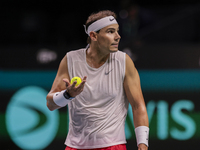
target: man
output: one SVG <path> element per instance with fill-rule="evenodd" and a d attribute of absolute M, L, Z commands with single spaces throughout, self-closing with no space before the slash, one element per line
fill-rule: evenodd
<path fill-rule="evenodd" d="M 148 136 L 149 132 L 148 123 L 148 118 L 145 104 L 141 89 L 139 75 L 130 57 L 124 53 L 118 50 L 118 45 L 121 37 L 118 33 L 119 25 L 115 19 L 116 17 L 115 13 L 107 10 L 90 15 L 86 23 L 85 30 L 88 35 L 88 40 L 89 46 L 86 48 L 68 52 L 61 62 L 55 79 L 51 89 L 47 96 L 47 107 L 51 110 L 59 109 L 61 107 L 68 105 L 69 115 L 70 120 L 69 125 L 69 130 L 65 144 L 67 145 L 66 150 L 87 149 L 106 149 L 126 150 L 126 141 L 124 128 L 129 102 L 132 107 L 138 150 L 148 150 Z M 75 86 L 76 82 L 70 85 L 70 79 L 75 76 L 83 77 L 81 84 L 77 87 Z"/>

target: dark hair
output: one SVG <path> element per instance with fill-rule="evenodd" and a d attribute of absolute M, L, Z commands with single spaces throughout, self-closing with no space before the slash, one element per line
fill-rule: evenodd
<path fill-rule="evenodd" d="M 85 24 L 86 26 L 86 31 L 88 29 L 89 25 L 90 25 L 96 21 L 100 19 L 108 16 L 113 16 L 116 20 L 117 16 L 113 11 L 107 10 L 103 10 L 95 13 L 92 13 L 88 18 Z M 90 37 L 88 37 L 87 42 L 89 45 L 91 42 L 91 41 Z M 101 30 L 95 32 L 97 32 L 97 33 Z"/>

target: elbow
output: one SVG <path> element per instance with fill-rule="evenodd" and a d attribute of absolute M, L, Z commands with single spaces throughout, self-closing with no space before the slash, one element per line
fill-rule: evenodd
<path fill-rule="evenodd" d="M 46 106 L 47 104 L 47 108 L 51 111 L 55 110 L 48 102 L 47 100 Z"/>
<path fill-rule="evenodd" d="M 47 108 L 51 111 L 55 110 L 55 108 L 52 103 L 50 98 L 51 97 L 47 95 L 46 100 L 47 100 L 46 104 Z"/>
<path fill-rule="evenodd" d="M 145 115 L 146 116 L 147 115 L 147 111 L 145 105 L 140 105 L 136 106 L 132 106 L 133 113 L 136 113 L 138 115 L 143 115 L 141 116 Z"/>
<path fill-rule="evenodd" d="M 145 111 L 146 110 L 146 106 L 142 103 L 136 103 L 131 105 L 134 112 L 135 111 Z"/>

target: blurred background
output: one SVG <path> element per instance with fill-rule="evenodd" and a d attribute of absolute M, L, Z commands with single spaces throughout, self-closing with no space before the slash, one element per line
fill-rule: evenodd
<path fill-rule="evenodd" d="M 87 36 L 84 31 L 83 25 L 86 21 L 88 16 L 93 12 L 108 9 L 116 12 L 120 26 L 119 32 L 122 38 L 118 49 L 125 52 L 132 58 L 139 72 L 141 80 L 141 84 L 148 112 L 150 127 L 150 132 L 149 149 L 154 150 L 197 149 L 200 136 L 200 3 L 196 0 L 164 0 L 160 1 L 154 0 L 150 1 L 128 0 L 103 0 L 99 1 L 91 0 L 84 1 L 78 0 L 70 1 L 56 0 L 58 1 L 28 0 L 24 1 L 2 0 L 0 4 L 1 9 L 0 32 L 0 95 L 1 99 L 0 112 L 0 144 L 2 150 L 38 149 L 53 150 L 61 150 L 65 148 L 64 142 L 67 134 L 68 126 L 68 118 L 67 107 L 51 112 L 46 107 L 46 94 L 50 89 L 56 74 L 60 61 L 68 51 L 86 47 L 86 42 Z M 136 143 L 131 109 L 129 109 L 126 122 L 127 149 L 137 149 Z"/>

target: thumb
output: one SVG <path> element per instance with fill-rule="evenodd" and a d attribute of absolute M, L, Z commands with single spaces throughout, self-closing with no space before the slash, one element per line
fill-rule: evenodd
<path fill-rule="evenodd" d="M 66 83 L 66 87 L 68 87 L 70 84 L 69 80 L 66 78 L 65 78 L 62 80 Z"/>

